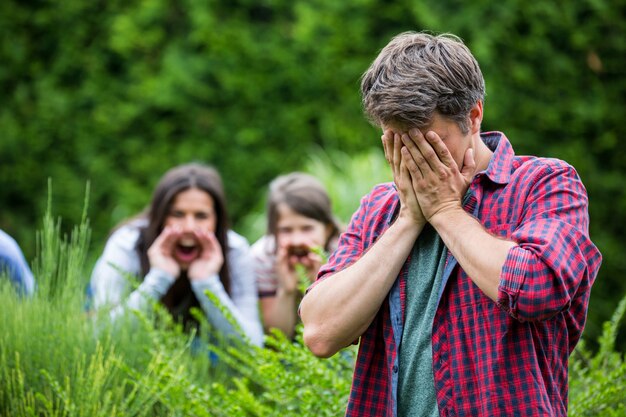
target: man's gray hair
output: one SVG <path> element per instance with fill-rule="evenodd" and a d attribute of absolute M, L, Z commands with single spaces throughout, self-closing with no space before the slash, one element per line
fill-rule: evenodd
<path fill-rule="evenodd" d="M 456 122 L 464 134 L 469 133 L 469 112 L 476 103 L 484 100 L 485 92 L 484 80 L 478 63 L 461 39 L 451 34 L 432 35 L 427 33 L 405 32 L 396 36 L 385 46 L 369 68 L 362 76 L 361 88 L 364 110 L 369 120 L 378 126 L 389 125 L 405 128 L 416 127 L 422 129 L 430 124 L 435 112 Z"/>

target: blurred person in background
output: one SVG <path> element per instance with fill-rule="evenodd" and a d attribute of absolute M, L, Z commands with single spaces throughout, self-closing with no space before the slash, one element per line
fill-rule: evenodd
<path fill-rule="evenodd" d="M 200 308 L 213 328 L 223 335 L 232 335 L 236 330 L 206 295 L 205 290 L 215 295 L 230 313 L 253 344 L 261 346 L 263 342 L 263 332 L 259 317 L 257 293 L 247 239 L 230 230 L 222 181 L 217 171 L 211 167 L 195 163 L 173 167 L 162 177 L 154 191 L 151 204 L 145 212 L 116 229 L 107 241 L 104 251 L 94 268 L 90 282 L 94 308 L 110 307 L 113 318 L 132 310 L 145 310 L 150 308 L 150 303 L 157 301 L 164 305 L 174 318 L 184 324 L 186 328 L 198 325 L 197 320 L 189 313 L 192 307 Z M 129 276 L 139 278 L 139 286 L 129 281 Z"/>
<path fill-rule="evenodd" d="M 12 237 L 2 230 L 0 230 L 0 276 L 5 276 L 10 280 L 12 284 L 20 294 L 28 296 L 32 295 L 35 290 L 35 281 L 30 268 L 17 242 Z"/>
<path fill-rule="evenodd" d="M 296 325 L 298 321 L 297 306 L 302 296 L 300 274 L 305 276 L 305 287 L 314 281 L 324 260 L 323 256 L 335 250 L 341 228 L 332 213 L 331 201 L 323 185 L 314 177 L 305 173 L 295 172 L 275 178 L 269 185 L 267 208 L 267 233 L 252 246 L 255 273 L 257 281 L 263 322 L 266 331 L 275 328 L 280 330 L 289 338 L 293 338 Z"/>

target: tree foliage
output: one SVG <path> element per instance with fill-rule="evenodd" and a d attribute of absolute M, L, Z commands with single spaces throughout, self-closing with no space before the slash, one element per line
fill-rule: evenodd
<path fill-rule="evenodd" d="M 479 58 L 487 84 L 484 129 L 505 131 L 518 151 L 564 158 L 577 168 L 590 194 L 591 234 L 605 258 L 591 301 L 589 330 L 599 335 L 599 323 L 610 316 L 617 302 L 615 297 L 626 292 L 625 222 L 626 192 L 622 184 L 626 169 L 626 151 L 618 139 L 626 136 L 626 126 L 619 120 L 625 112 L 626 2 L 619 0 L 524 2 L 517 0 L 460 2 L 451 0 L 398 1 L 272 0 L 141 0 L 83 1 L 9 0 L 0 2 L 0 66 L 0 226 L 15 236 L 31 259 L 35 251 L 34 226 L 43 215 L 48 177 L 56 183 L 54 200 L 61 217 L 78 222 L 85 181 L 91 182 L 90 216 L 96 250 L 115 224 L 143 208 L 157 179 L 169 166 L 198 159 L 215 165 L 223 175 L 236 227 L 263 196 L 266 184 L 276 175 L 303 167 L 312 146 L 352 154 L 379 146 L 379 133 L 362 118 L 358 89 L 360 75 L 393 34 L 406 30 L 450 31 L 462 37 Z"/>

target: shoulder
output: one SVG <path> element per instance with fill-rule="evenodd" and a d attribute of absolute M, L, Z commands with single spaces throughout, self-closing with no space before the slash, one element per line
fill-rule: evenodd
<path fill-rule="evenodd" d="M 146 222 L 142 219 L 137 220 L 125 224 L 114 230 L 107 241 L 107 247 L 112 246 L 128 251 L 134 250 L 142 228 L 145 227 Z"/>
<path fill-rule="evenodd" d="M 390 198 L 392 199 L 397 196 L 397 191 L 394 184 L 391 182 L 376 184 L 369 193 L 364 197 L 371 201 L 377 202 L 381 201 L 383 202 Z"/>
<path fill-rule="evenodd" d="M 370 192 L 361 199 L 360 207 L 353 217 L 351 222 L 363 222 L 368 223 L 389 222 L 393 216 L 399 201 L 397 191 L 393 183 L 382 183 L 374 186 Z"/>
<path fill-rule="evenodd" d="M 514 172 L 514 176 L 526 182 L 537 181 L 544 177 L 551 175 L 564 175 L 578 178 L 578 175 L 574 167 L 565 161 L 555 158 L 532 156 L 516 156 L 513 164 Z"/>
<path fill-rule="evenodd" d="M 0 273 L 1 275 L 4 269 L 9 269 L 12 280 L 17 281 L 17 282 L 27 294 L 32 294 L 34 287 L 34 278 L 22 251 L 21 250 L 16 240 L 6 233 L 0 230 Z"/>
<path fill-rule="evenodd" d="M 121 225 L 113 231 L 106 243 L 103 251 L 96 263 L 92 272 L 92 287 L 96 292 L 107 291 L 111 289 L 103 287 L 125 286 L 125 280 L 122 276 L 121 271 L 128 274 L 137 275 L 141 273 L 140 259 L 136 249 L 137 241 L 140 235 L 142 227 L 145 226 L 145 222 L 134 220 Z"/>
<path fill-rule="evenodd" d="M 268 235 L 264 235 L 255 242 L 251 247 L 251 252 L 253 256 L 258 257 L 262 257 L 268 254 L 273 254 L 275 250 L 275 240 L 273 236 Z"/>
<path fill-rule="evenodd" d="M 250 246 L 246 238 L 230 229 L 227 233 L 228 245 L 228 249 L 224 252 L 230 263 L 231 267 L 235 268 L 243 264 L 248 265 L 250 258 Z"/>
<path fill-rule="evenodd" d="M 251 258 L 254 264 L 255 273 L 263 275 L 273 274 L 274 264 L 276 260 L 275 247 L 275 238 L 272 236 L 264 235 L 251 246 Z"/>
<path fill-rule="evenodd" d="M 252 258 L 250 252 L 250 246 L 246 238 L 230 229 L 228 232 L 228 250 L 226 254 L 229 263 L 231 282 L 233 289 L 251 288 L 254 284 L 254 279 Z"/>
<path fill-rule="evenodd" d="M 541 181 L 565 178 L 570 178 L 575 181 L 579 181 L 578 175 L 573 167 L 561 159 L 528 155 L 517 155 L 507 137 L 501 132 L 481 132 L 481 138 L 484 142 L 494 153 L 485 174 L 494 182 L 515 189 L 519 192 L 531 187 Z"/>
<path fill-rule="evenodd" d="M 258 292 L 261 297 L 270 296 L 274 296 L 278 285 L 278 279 L 276 275 L 275 268 L 276 257 L 275 250 L 275 238 L 270 235 L 264 235 L 253 244 L 251 250 L 253 266 L 256 282 Z"/>
<path fill-rule="evenodd" d="M 248 240 L 243 236 L 232 230 L 228 230 L 227 234 L 228 242 L 228 249 L 234 251 L 248 251 L 250 247 Z"/>
<path fill-rule="evenodd" d="M 21 251 L 16 241 L 11 236 L 4 232 L 5 231 L 0 230 L 0 257 L 4 257 L 12 259 L 21 258 Z"/>

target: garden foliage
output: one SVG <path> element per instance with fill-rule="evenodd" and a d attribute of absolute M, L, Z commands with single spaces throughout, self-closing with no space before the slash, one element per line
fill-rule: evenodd
<path fill-rule="evenodd" d="M 0 326 L 3 330 L 0 339 L 0 415 L 15 416 L 225 416 L 334 416 L 342 413 L 350 387 L 354 350 L 350 349 L 329 360 L 318 359 L 303 347 L 301 326 L 294 343 L 278 333 L 267 338 L 265 349 L 235 340 L 221 340 L 212 336 L 205 320 L 200 334 L 188 334 L 172 321 L 166 311 L 156 305 L 152 315 L 138 313 L 112 323 L 106 313 L 88 311 L 85 304 L 86 281 L 80 265 L 86 254 L 89 231 L 86 220 L 67 237 L 60 232 L 60 222 L 46 215 L 40 241 L 37 269 L 39 287 L 33 299 L 19 299 L 7 280 L 0 280 Z"/>
<path fill-rule="evenodd" d="M 39 238 L 39 253 L 36 271 L 40 278 L 38 292 L 30 299 L 19 298 L 7 280 L 0 281 L 0 326 L 3 330 L 0 339 L 0 414 L 14 417 L 135 416 L 218 416 L 228 417 L 271 416 L 337 416 L 343 414 L 349 391 L 355 354 L 355 348 L 348 348 L 329 359 L 317 359 L 303 345 L 301 324 L 294 342 L 287 340 L 279 331 L 268 337 L 264 349 L 239 341 L 214 339 L 205 320 L 198 335 L 186 333 L 170 319 L 168 313 L 157 305 L 152 315 L 136 314 L 111 324 L 106 311 L 101 314 L 89 311 L 85 303 L 85 279 L 81 267 L 86 255 L 90 232 L 86 219 L 67 236 L 60 231 L 60 220 L 55 221 L 48 211 Z M 626 362 L 623 355 L 615 350 L 616 331 L 626 309 L 625 297 L 609 322 L 605 323 L 597 353 L 592 353 L 582 342 L 573 354 L 570 366 L 570 415 L 576 417 L 601 416 L 623 416 L 626 409 Z"/>

